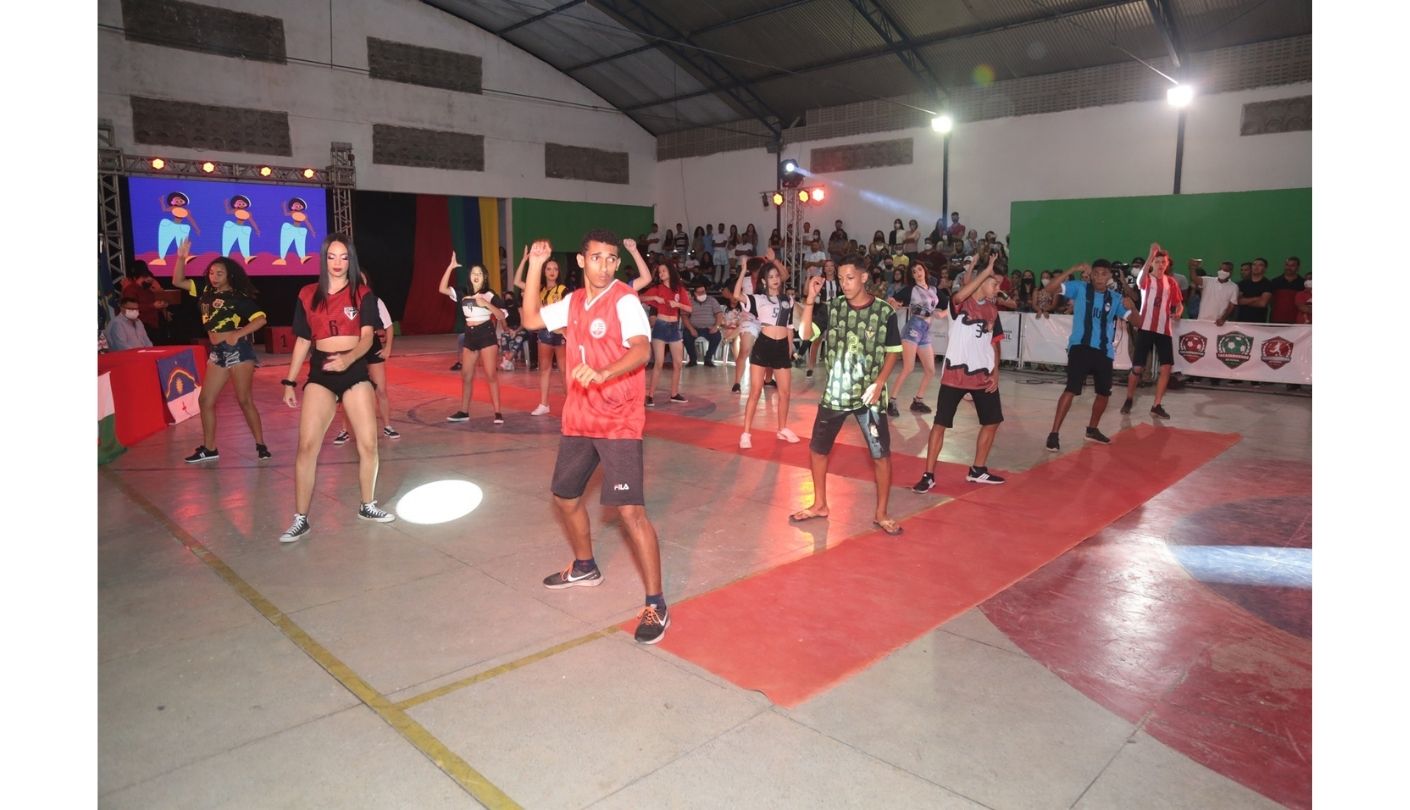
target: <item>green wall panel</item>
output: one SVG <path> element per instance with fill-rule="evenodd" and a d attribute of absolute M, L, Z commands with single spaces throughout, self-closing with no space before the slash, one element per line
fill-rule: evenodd
<path fill-rule="evenodd" d="M 1221 193 L 1012 202 L 1011 207 L 1011 267 L 1038 270 L 1066 267 L 1100 257 L 1125 262 L 1148 253 L 1150 242 L 1157 241 L 1171 252 L 1177 272 L 1185 272 L 1188 258 L 1203 258 L 1206 271 L 1212 275 L 1219 261 L 1230 260 L 1237 264 L 1262 256 L 1268 260 L 1270 277 L 1280 274 L 1284 258 L 1295 255 L 1301 259 L 1304 273 L 1311 270 L 1312 195 L 1310 188 Z"/>
<path fill-rule="evenodd" d="M 638 237 L 649 232 L 653 218 L 653 207 L 515 198 L 512 202 L 512 215 L 513 245 L 508 247 L 511 271 L 517 262 L 525 244 L 534 239 L 545 238 L 550 239 L 555 252 L 577 252 L 581 238 L 589 230 L 603 228 L 614 231 L 621 238 Z"/>

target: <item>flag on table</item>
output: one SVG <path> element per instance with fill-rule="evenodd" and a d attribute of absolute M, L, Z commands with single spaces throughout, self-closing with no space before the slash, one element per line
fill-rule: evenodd
<path fill-rule="evenodd" d="M 193 354 L 190 349 L 158 360 L 157 367 L 159 380 L 173 423 L 179 423 L 199 413 L 199 399 L 200 387 L 197 380 Z"/>
<path fill-rule="evenodd" d="M 115 431 L 115 408 L 111 385 L 110 375 L 106 373 L 98 376 L 98 460 L 100 464 L 109 463 L 127 450 L 117 439 Z"/>

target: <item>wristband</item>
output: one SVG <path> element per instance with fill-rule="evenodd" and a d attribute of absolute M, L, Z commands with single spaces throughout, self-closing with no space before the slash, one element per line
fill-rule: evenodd
<path fill-rule="evenodd" d="M 298 383 L 294 380 L 286 379 L 281 379 L 281 384 L 288 387 L 296 387 Z"/>

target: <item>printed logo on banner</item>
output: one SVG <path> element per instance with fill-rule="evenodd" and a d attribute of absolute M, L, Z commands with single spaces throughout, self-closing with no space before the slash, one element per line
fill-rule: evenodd
<path fill-rule="evenodd" d="M 1216 357 L 1230 369 L 1234 369 L 1251 359 L 1253 343 L 1253 339 L 1244 333 L 1235 331 L 1218 336 L 1216 344 Z"/>
<path fill-rule="evenodd" d="M 1282 337 L 1274 337 L 1263 342 L 1261 349 L 1261 358 L 1264 363 L 1276 370 L 1291 362 L 1295 345 L 1296 344 Z"/>
<path fill-rule="evenodd" d="M 1206 355 L 1208 339 L 1196 332 L 1190 332 L 1180 336 L 1178 352 L 1189 363 L 1194 363 Z"/>

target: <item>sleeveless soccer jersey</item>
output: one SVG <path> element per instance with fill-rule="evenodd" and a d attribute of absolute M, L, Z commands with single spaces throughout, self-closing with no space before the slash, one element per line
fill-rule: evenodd
<path fill-rule="evenodd" d="M 644 366 L 604 383 L 585 387 L 569 378 L 566 402 L 562 412 L 562 435 L 612 439 L 642 439 L 645 420 Z M 575 290 L 566 297 L 568 319 L 565 331 L 569 375 L 576 365 L 585 360 L 590 367 L 601 370 L 623 357 L 628 350 L 623 345 L 623 331 L 617 309 L 619 299 L 629 296 L 637 307 L 637 295 L 625 284 L 615 281 L 596 299 L 587 304 L 586 289 Z"/>

